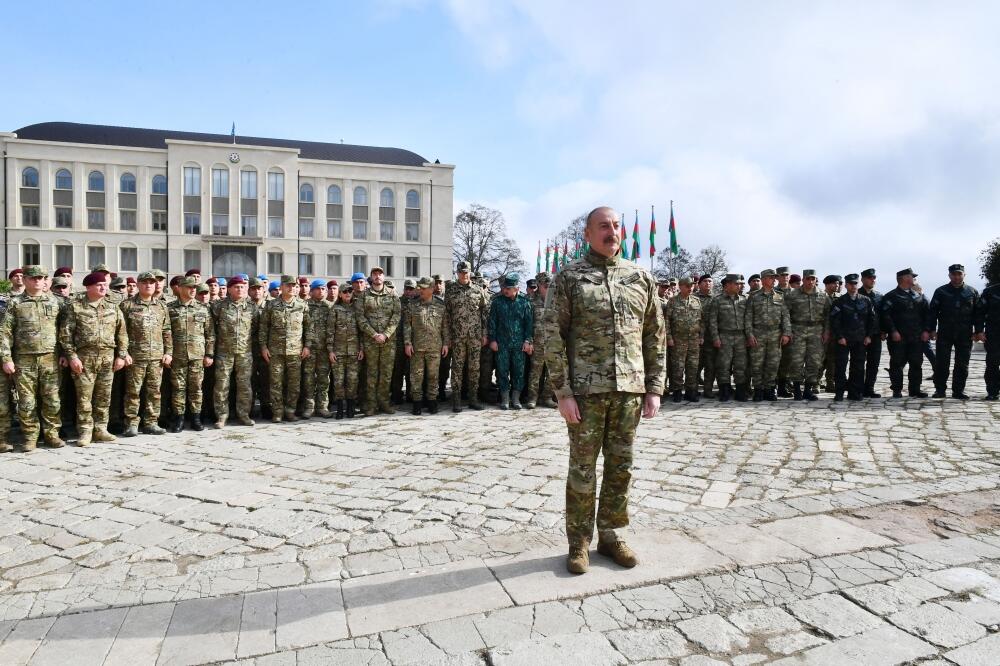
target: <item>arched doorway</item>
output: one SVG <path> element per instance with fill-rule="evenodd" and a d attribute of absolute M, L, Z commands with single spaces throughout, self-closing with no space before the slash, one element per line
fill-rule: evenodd
<path fill-rule="evenodd" d="M 212 275 L 228 277 L 241 273 L 252 275 L 257 274 L 256 263 L 257 248 L 253 246 L 214 245 L 212 249 L 213 254 Z"/>

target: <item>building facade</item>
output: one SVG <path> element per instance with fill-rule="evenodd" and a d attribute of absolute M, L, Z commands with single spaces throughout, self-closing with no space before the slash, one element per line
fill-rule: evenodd
<path fill-rule="evenodd" d="M 51 269 L 66 265 L 82 272 L 101 262 L 125 276 L 156 268 L 173 275 L 197 267 L 206 275 L 230 276 L 240 272 L 276 277 L 282 273 L 341 279 L 379 264 L 391 280 L 452 271 L 453 166 L 429 161 L 414 153 L 401 149 L 66 123 L 41 123 L 0 135 L 4 165 L 1 210 L 4 238 L 4 274 L 15 266 L 38 263 Z"/>

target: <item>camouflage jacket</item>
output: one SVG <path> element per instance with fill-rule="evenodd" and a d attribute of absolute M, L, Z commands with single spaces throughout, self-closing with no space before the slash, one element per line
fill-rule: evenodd
<path fill-rule="evenodd" d="M 823 332 L 829 332 L 829 315 L 832 302 L 825 292 L 815 289 L 809 293 L 800 288 L 789 290 L 784 296 L 785 305 L 789 313 L 790 321 L 793 327 L 810 326 L 817 326 L 822 328 Z"/>
<path fill-rule="evenodd" d="M 305 333 L 311 352 L 324 354 L 326 345 L 328 320 L 332 304 L 325 300 L 317 301 L 309 297 L 305 302 L 308 308 L 308 326 Z"/>
<path fill-rule="evenodd" d="M 546 298 L 542 296 L 540 292 L 537 292 L 529 298 L 532 308 L 533 325 L 532 340 L 535 349 L 535 353 L 544 353 L 544 316 L 546 304 Z"/>
<path fill-rule="evenodd" d="M 74 299 L 64 308 L 59 327 L 59 340 L 63 355 L 70 359 L 76 358 L 82 353 L 91 353 L 112 350 L 116 356 L 124 358 L 128 350 L 129 343 L 124 316 L 120 308 L 106 298 L 102 298 L 93 303 L 86 299 L 81 300 Z"/>
<path fill-rule="evenodd" d="M 306 336 L 310 326 L 309 308 L 302 299 L 294 297 L 289 301 L 279 298 L 268 301 L 261 312 L 258 330 L 258 338 L 261 349 L 267 348 L 272 355 L 298 355 L 304 346 L 310 346 L 310 341 Z"/>
<path fill-rule="evenodd" d="M 664 309 L 666 338 L 668 345 L 673 339 L 692 340 L 701 337 L 703 313 L 702 308 L 702 299 L 690 294 L 686 299 L 678 295 L 669 299 Z"/>
<path fill-rule="evenodd" d="M 382 290 L 378 293 L 369 288 L 355 296 L 353 303 L 357 317 L 359 329 L 365 342 L 372 340 L 377 334 L 382 334 L 390 338 L 394 335 L 401 320 L 401 309 L 400 302 L 395 291 L 383 286 Z"/>
<path fill-rule="evenodd" d="M 227 297 L 213 302 L 209 306 L 212 313 L 215 327 L 215 356 L 238 356 L 252 352 L 251 341 L 257 331 L 258 313 L 257 307 L 247 298 L 235 301 Z"/>
<path fill-rule="evenodd" d="M 342 355 L 356 355 L 360 349 L 360 333 L 357 321 L 357 314 L 353 306 L 339 302 L 330 309 L 328 314 L 327 333 L 327 352 Z"/>
<path fill-rule="evenodd" d="M 713 299 L 709 307 L 706 319 L 708 324 L 706 339 L 713 343 L 721 341 L 721 333 L 738 333 L 745 337 L 745 317 L 748 298 L 741 294 L 734 296 L 722 294 Z"/>
<path fill-rule="evenodd" d="M 480 341 L 485 334 L 490 307 L 489 299 L 484 291 L 474 284 L 462 285 L 457 282 L 449 285 L 445 293 L 445 302 L 449 319 L 451 339 L 457 341 Z"/>
<path fill-rule="evenodd" d="M 137 295 L 124 301 L 120 306 L 124 316 L 128 334 L 129 346 L 129 355 L 136 361 L 148 361 L 157 360 L 165 354 L 172 354 L 173 350 L 171 327 L 166 305 L 161 299 L 155 298 L 145 302 Z"/>
<path fill-rule="evenodd" d="M 175 299 L 167 305 L 173 339 L 173 358 L 179 361 L 201 360 L 205 356 L 214 356 L 215 336 L 214 324 L 209 308 L 193 299 L 186 304 L 182 303 L 179 299 Z"/>
<path fill-rule="evenodd" d="M 12 361 L 12 354 L 40 355 L 52 353 L 57 350 L 57 328 L 61 305 L 59 300 L 49 293 L 43 293 L 33 298 L 24 293 L 10 300 L 6 314 L 0 326 L 0 357 L 4 363 Z"/>
<path fill-rule="evenodd" d="M 587 256 L 566 266 L 556 276 L 545 314 L 546 362 L 557 397 L 617 392 L 662 394 L 664 386 L 665 347 L 665 330 L 654 279 L 650 273 L 633 263 L 617 257 L 605 258 L 591 251 Z"/>
<path fill-rule="evenodd" d="M 746 337 L 778 333 L 782 335 L 792 335 L 788 311 L 784 301 L 784 296 L 775 291 L 767 294 L 763 289 L 753 293 L 748 299 L 744 325 Z"/>
<path fill-rule="evenodd" d="M 446 306 L 441 299 L 432 298 L 427 303 L 419 300 L 409 304 L 403 330 L 404 344 L 412 344 L 415 352 L 435 352 L 440 353 L 442 346 L 451 346 L 450 337 L 449 318 Z"/>
<path fill-rule="evenodd" d="M 519 294 L 513 299 L 500 295 L 491 303 L 488 324 L 488 334 L 490 342 L 496 342 L 501 346 L 509 349 L 522 347 L 524 342 L 532 340 L 533 328 L 532 307 L 525 295 Z"/>

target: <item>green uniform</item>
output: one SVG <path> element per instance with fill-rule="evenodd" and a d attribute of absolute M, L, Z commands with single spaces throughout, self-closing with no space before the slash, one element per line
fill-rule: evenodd
<path fill-rule="evenodd" d="M 477 403 L 480 383 L 480 367 L 482 342 L 486 329 L 487 318 L 489 311 L 489 300 L 484 290 L 472 283 L 463 285 L 457 282 L 450 283 L 444 295 L 450 329 L 451 383 L 453 400 L 460 400 L 464 388 L 470 401 Z"/>
<path fill-rule="evenodd" d="M 532 307 L 525 295 L 518 294 L 512 299 L 502 294 L 491 303 L 488 328 L 488 335 L 491 343 L 496 343 L 498 348 L 495 357 L 497 381 L 501 395 L 512 389 L 519 392 L 523 389 L 525 380 L 525 354 L 523 350 L 524 343 L 532 341 L 533 326 Z"/>
<path fill-rule="evenodd" d="M 716 361 L 716 371 L 720 386 L 744 386 L 748 383 L 745 320 L 747 297 L 740 294 L 733 296 L 722 294 L 712 300 L 706 319 L 708 326 L 706 337 L 714 346 L 716 342 L 720 343 Z"/>
<path fill-rule="evenodd" d="M 139 294 L 122 302 L 121 307 L 128 333 L 129 354 L 132 358 L 132 364 L 126 368 L 125 385 L 125 427 L 138 425 L 141 399 L 145 400 L 142 422 L 144 427 L 155 426 L 159 418 L 161 403 L 162 357 L 166 354 L 171 354 L 173 349 L 169 315 L 164 301 L 155 297 L 145 302 Z"/>
<path fill-rule="evenodd" d="M 804 383 L 811 385 L 822 370 L 825 353 L 825 344 L 823 337 L 829 333 L 829 315 L 831 307 L 831 300 L 824 292 L 815 289 L 809 293 L 800 288 L 787 291 L 784 295 L 785 304 L 789 312 L 792 334 L 792 339 L 788 350 L 782 354 L 782 364 L 787 363 L 785 378 L 794 383 Z"/>
<path fill-rule="evenodd" d="M 391 380 L 395 348 L 395 337 L 401 317 L 401 306 L 396 293 L 383 285 L 382 290 L 367 289 L 355 296 L 353 301 L 365 355 L 366 364 L 365 411 L 372 416 L 379 408 L 388 413 L 394 411 L 390 404 Z M 381 343 L 375 342 L 375 336 L 379 334 L 386 335 L 386 340 Z"/>
<path fill-rule="evenodd" d="M 526 399 L 528 403 L 547 400 L 552 393 L 551 386 L 545 364 L 545 349 L 544 326 L 545 298 L 538 291 L 529 298 L 532 306 L 533 324 L 532 342 L 534 347 L 531 359 L 531 365 L 528 378 Z"/>
<path fill-rule="evenodd" d="M 442 347 L 449 346 L 450 340 L 449 318 L 445 304 L 442 300 L 432 296 L 428 302 L 418 299 L 408 305 L 403 331 L 404 345 L 413 345 L 410 369 L 413 386 L 412 392 L 414 403 L 425 399 L 436 400 L 439 392 L 438 379 Z M 424 396 L 423 385 L 426 378 L 427 392 Z"/>
<path fill-rule="evenodd" d="M 309 298 L 306 302 L 309 312 L 306 338 L 309 342 L 311 355 L 302 362 L 302 402 L 303 416 L 308 418 L 316 411 L 326 415 L 329 401 L 330 375 L 330 363 L 326 352 L 327 326 L 329 312 L 332 306 L 328 301 Z"/>
<path fill-rule="evenodd" d="M 7 374 L 0 370 L 0 451 L 6 451 L 10 449 L 9 439 L 9 435 L 12 424 L 11 411 L 11 381 Z M 0 325 L 6 316 L 11 303 L 11 299 L 0 294 Z"/>
<path fill-rule="evenodd" d="M 335 353 L 336 361 L 332 363 L 334 392 L 334 399 L 338 401 L 348 399 L 353 400 L 357 398 L 358 390 L 358 381 L 360 362 L 357 357 L 361 348 L 360 337 L 355 310 L 352 305 L 338 301 L 330 310 L 328 317 L 326 345 L 327 353 Z"/>
<path fill-rule="evenodd" d="M 775 388 L 781 353 L 780 336 L 792 335 L 788 312 L 782 295 L 775 291 L 769 293 L 762 289 L 750 295 L 746 308 L 745 331 L 747 338 L 755 336 L 758 344 L 750 349 L 751 375 L 754 389 L 769 390 Z"/>
<path fill-rule="evenodd" d="M 203 406 L 204 358 L 214 356 L 215 336 L 214 324 L 208 307 L 192 299 L 186 304 L 176 298 L 167 305 L 173 340 L 173 348 L 170 378 L 172 393 L 172 408 L 175 416 L 182 417 L 187 413 L 200 416 Z"/>
<path fill-rule="evenodd" d="M 280 297 L 266 303 L 260 317 L 258 338 L 261 350 L 267 349 L 270 354 L 270 402 L 274 418 L 294 416 L 300 394 L 302 366 L 301 351 L 311 345 L 305 334 L 309 328 L 309 308 L 301 298 L 293 297 L 288 301 Z"/>
<path fill-rule="evenodd" d="M 678 295 L 670 298 L 665 309 L 665 333 L 668 346 L 671 352 L 670 379 L 670 391 L 685 390 L 691 392 L 697 391 L 699 357 L 701 352 L 702 332 L 702 305 L 704 301 L 690 293 L 686 299 Z M 711 386 L 707 383 L 706 390 Z M 714 360 L 712 364 L 714 371 Z"/>
<path fill-rule="evenodd" d="M 225 421 L 229 413 L 229 397 L 231 384 L 235 393 L 235 406 L 236 416 L 241 419 L 249 419 L 252 393 L 251 376 L 253 365 L 251 340 L 255 337 L 257 326 L 257 308 L 247 297 L 237 302 L 227 297 L 213 302 L 211 306 L 215 328 L 215 357 L 214 370 L 215 382 L 213 399 L 217 421 Z"/>

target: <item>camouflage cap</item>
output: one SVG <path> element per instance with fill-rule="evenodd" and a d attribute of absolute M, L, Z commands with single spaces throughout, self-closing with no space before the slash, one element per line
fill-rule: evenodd
<path fill-rule="evenodd" d="M 118 276 L 111 280 L 109 287 L 113 289 L 121 288 L 126 286 L 126 282 L 124 277 Z"/>
<path fill-rule="evenodd" d="M 369 275 L 373 274 L 377 272 L 384 274 L 385 273 L 384 269 L 380 266 L 375 266 L 370 269 Z"/>
<path fill-rule="evenodd" d="M 443 278 L 442 278 L 441 274 L 435 274 L 431 276 L 434 282 L 437 283 L 443 282 Z"/>
<path fill-rule="evenodd" d="M 691 286 L 695 283 L 693 281 L 690 277 L 683 277 L 679 279 L 678 284 L 680 286 Z"/>
<path fill-rule="evenodd" d="M 480 271 L 476 271 L 473 273 L 473 277 L 477 279 L 481 279 L 484 277 L 482 272 Z"/>
<path fill-rule="evenodd" d="M 426 288 L 430 288 L 434 286 L 434 281 L 429 277 L 421 277 L 416 283 L 416 287 L 421 289 Z"/>
<path fill-rule="evenodd" d="M 816 271 L 813 269 L 803 269 L 802 274 L 802 278 L 813 277 L 817 276 L 816 275 Z"/>
<path fill-rule="evenodd" d="M 722 279 L 722 283 L 725 284 L 733 282 L 738 282 L 742 280 L 742 275 L 730 273 L 725 275 Z"/>
<path fill-rule="evenodd" d="M 295 285 L 298 283 L 295 276 L 284 274 L 286 275 L 281 275 L 280 280 L 280 285 L 289 284 Z"/>
<path fill-rule="evenodd" d="M 197 286 L 197 293 L 207 293 L 210 291 L 208 285 L 204 283 L 199 283 Z"/>
<path fill-rule="evenodd" d="M 404 280 L 404 289 L 411 289 L 416 288 L 416 281 L 411 278 L 408 278 Z"/>
<path fill-rule="evenodd" d="M 669 286 L 670 282 L 669 283 L 669 278 L 664 276 L 657 279 L 657 285 L 660 286 Z"/>
<path fill-rule="evenodd" d="M 775 273 L 778 275 L 786 275 L 790 274 L 790 269 L 786 266 L 782 266 L 775 269 Z"/>
<path fill-rule="evenodd" d="M 165 272 L 159 269 L 154 269 L 151 271 L 156 280 L 165 280 L 167 276 Z"/>
<path fill-rule="evenodd" d="M 102 272 L 110 274 L 111 270 L 105 263 L 99 263 L 92 267 L 91 272 Z"/>
<path fill-rule="evenodd" d="M 48 273 L 46 269 L 39 265 L 29 265 L 23 267 L 23 275 L 26 277 L 48 277 Z"/>
<path fill-rule="evenodd" d="M 259 277 L 254 276 L 249 278 L 248 283 L 248 287 L 252 288 L 265 286 L 266 283 L 262 281 Z"/>
<path fill-rule="evenodd" d="M 186 276 L 181 278 L 178 282 L 178 287 L 196 287 L 199 285 L 199 281 L 193 276 Z"/>
<path fill-rule="evenodd" d="M 392 280 L 385 280 L 384 284 L 385 284 L 386 287 L 390 289 L 394 289 L 394 284 Z"/>
<path fill-rule="evenodd" d="M 760 278 L 762 279 L 766 277 L 776 277 L 777 275 L 776 271 L 772 269 L 765 269 L 760 272 Z"/>
<path fill-rule="evenodd" d="M 676 286 L 678 283 L 678 278 L 672 276 L 668 278 L 668 284 L 672 286 Z"/>
<path fill-rule="evenodd" d="M 467 262 L 463 261 L 457 263 L 456 270 L 457 273 L 467 273 L 471 271 L 471 265 Z"/>
<path fill-rule="evenodd" d="M 156 281 L 156 275 L 151 271 L 146 271 L 138 274 L 137 278 L 138 282 L 149 281 Z"/>
<path fill-rule="evenodd" d="M 552 277 L 550 273 L 546 271 L 541 272 L 536 274 L 534 279 L 540 284 L 550 284 L 552 280 Z"/>
<path fill-rule="evenodd" d="M 60 276 L 53 279 L 51 284 L 52 288 L 63 287 L 68 287 L 70 283 L 69 279 L 65 277 Z"/>

